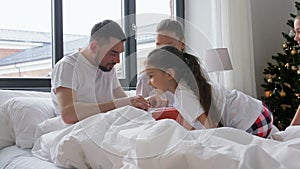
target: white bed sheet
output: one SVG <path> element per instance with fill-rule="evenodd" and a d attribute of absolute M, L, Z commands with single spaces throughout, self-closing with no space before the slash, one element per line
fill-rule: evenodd
<path fill-rule="evenodd" d="M 172 120 L 165 120 L 156 121 L 147 113 L 141 110 L 128 106 L 103 114 L 95 115 L 67 128 L 46 134 L 41 137 L 33 149 L 33 154 L 39 157 L 53 162 L 59 166 L 70 168 L 74 167 L 82 169 L 95 168 L 133 169 L 140 168 L 144 169 L 179 168 L 220 168 L 243 169 L 262 169 L 266 168 L 279 169 L 298 169 L 300 165 L 300 135 L 293 134 L 293 138 L 283 142 L 254 136 L 243 131 L 231 128 L 222 128 L 192 131 L 187 131 L 176 122 Z M 300 126 L 294 128 L 294 131 L 300 131 Z"/>
<path fill-rule="evenodd" d="M 30 149 L 26 149 L 26 150 L 19 148 L 16 146 L 10 146 L 0 150 L 0 169 L 60 169 L 52 163 L 38 159 L 38 158 L 32 156 Z"/>

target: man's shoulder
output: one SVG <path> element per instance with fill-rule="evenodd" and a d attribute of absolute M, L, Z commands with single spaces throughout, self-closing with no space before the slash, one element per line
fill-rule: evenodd
<path fill-rule="evenodd" d="M 81 53 L 77 52 L 75 53 L 74 53 L 67 55 L 62 58 L 62 61 L 65 62 L 73 63 L 77 61 L 80 55 L 80 54 Z"/>
<path fill-rule="evenodd" d="M 72 54 L 64 56 L 61 60 L 59 60 L 56 64 L 56 66 L 61 65 L 66 65 L 64 64 L 70 65 L 74 65 L 77 61 L 78 57 L 78 53 L 74 53 Z"/>

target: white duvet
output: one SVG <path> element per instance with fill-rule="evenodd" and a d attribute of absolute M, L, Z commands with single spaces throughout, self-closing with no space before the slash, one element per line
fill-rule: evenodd
<path fill-rule="evenodd" d="M 169 168 L 176 169 L 209 168 L 222 169 L 233 169 L 237 168 L 242 169 L 273 169 L 282 168 L 295 169 L 300 167 L 300 128 L 295 130 L 294 138 L 291 138 L 285 141 L 277 141 L 269 139 L 265 139 L 250 135 L 243 131 L 230 128 L 223 128 L 192 131 L 187 131 L 175 121 L 171 120 L 163 120 L 155 121 L 149 113 L 129 106 L 128 106 L 106 113 L 93 116 L 66 128 L 42 135 L 36 142 L 32 152 L 35 156 L 54 163 L 59 166 L 69 168 L 73 167 L 82 169 L 87 168 L 101 168 L 108 169 L 115 168 L 134 169 L 138 168 L 145 169 L 161 169 Z"/>

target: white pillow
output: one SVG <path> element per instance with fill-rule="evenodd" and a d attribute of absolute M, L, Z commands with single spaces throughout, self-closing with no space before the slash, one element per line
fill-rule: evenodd
<path fill-rule="evenodd" d="M 13 145 L 15 141 L 14 140 L 12 132 L 9 128 L 8 123 L 9 125 L 9 117 L 7 112 L 6 107 L 4 104 L 0 104 L 0 150 L 5 147 Z"/>
<path fill-rule="evenodd" d="M 5 102 L 10 99 L 14 97 L 38 97 L 49 98 L 51 97 L 51 93 L 49 92 L 30 91 L 20 90 L 0 90 L 0 104 Z"/>
<path fill-rule="evenodd" d="M 61 116 L 56 116 L 58 117 L 51 118 L 44 121 L 40 123 L 36 126 L 35 135 L 35 140 L 36 140 L 44 134 L 54 131 L 62 129 L 67 127 L 73 124 L 67 124 L 62 120 Z"/>
<path fill-rule="evenodd" d="M 13 132 L 9 134 L 11 134 L 17 146 L 21 148 L 32 148 L 34 143 L 34 139 L 35 129 L 37 125 L 47 119 L 55 117 L 54 107 L 52 103 L 51 98 L 29 97 L 14 97 L 16 98 L 9 99 L 4 105 L 8 115 L 9 120 L 8 121 L 9 130 Z"/>

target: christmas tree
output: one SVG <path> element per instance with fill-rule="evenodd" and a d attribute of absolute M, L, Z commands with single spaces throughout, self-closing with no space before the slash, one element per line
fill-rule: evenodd
<path fill-rule="evenodd" d="M 294 21 L 293 21 L 296 16 L 294 13 L 289 15 L 293 18 L 289 20 L 288 19 L 287 24 L 291 29 L 288 33 L 282 32 L 284 40 L 282 47 L 284 52 L 271 56 L 275 63 L 268 63 L 268 67 L 264 69 L 263 73 L 265 76 L 264 81 L 265 83 L 261 85 L 264 89 L 265 93 L 262 99 L 264 102 L 270 109 L 273 113 L 274 121 L 274 125 L 278 127 L 280 130 L 284 130 L 290 123 L 295 114 L 300 102 L 300 50 L 298 43 L 294 39 L 295 34 L 293 29 L 294 25 Z M 295 2 L 296 11 L 300 11 L 300 2 Z"/>

